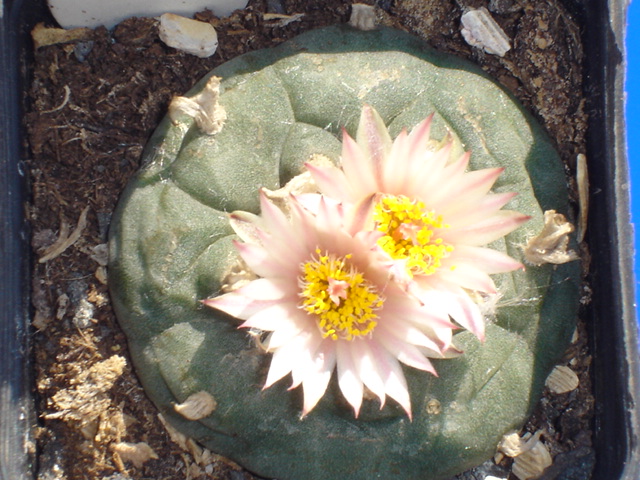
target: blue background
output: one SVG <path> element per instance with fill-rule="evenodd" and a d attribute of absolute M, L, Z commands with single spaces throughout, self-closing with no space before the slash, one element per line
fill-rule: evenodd
<path fill-rule="evenodd" d="M 640 291 L 638 279 L 640 278 L 640 259 L 636 250 L 640 244 L 640 196 L 640 69 L 640 12 L 640 0 L 633 0 L 629 6 L 628 11 L 628 24 L 626 41 L 627 67 L 627 75 L 625 89 L 627 97 L 626 118 L 628 154 L 631 182 L 631 195 L 632 221 L 636 225 L 635 238 L 636 251 L 635 262 L 636 312 L 640 303 Z"/>

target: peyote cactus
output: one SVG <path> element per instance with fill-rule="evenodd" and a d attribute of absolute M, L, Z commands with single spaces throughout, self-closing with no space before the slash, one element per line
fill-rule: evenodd
<path fill-rule="evenodd" d="M 454 137 L 454 149 L 471 151 L 471 169 L 505 167 L 492 192 L 519 192 L 508 206 L 532 218 L 526 224 L 490 246 L 524 263 L 523 247 L 543 229 L 545 210 L 568 213 L 567 189 L 561 161 L 541 129 L 516 101 L 475 67 L 459 59 L 436 53 L 412 36 L 388 28 L 364 32 L 344 26 L 311 31 L 276 48 L 243 55 L 215 69 L 186 96 L 217 105 L 212 117 L 194 120 L 195 111 L 179 110 L 163 120 L 144 152 L 145 165 L 123 195 L 111 228 L 109 281 L 118 317 L 127 335 L 131 354 L 143 385 L 164 416 L 180 430 L 217 453 L 227 456 L 262 476 L 284 479 L 441 479 L 462 471 L 490 458 L 503 434 L 521 428 L 541 393 L 546 376 L 564 351 L 573 332 L 579 297 L 580 263 L 534 265 L 493 277 L 499 294 L 495 308 L 487 307 L 486 337 L 482 343 L 469 331 L 456 334 L 454 344 L 465 353 L 454 359 L 432 360 L 439 377 L 411 368 L 404 369 L 412 406 L 412 419 L 392 400 L 381 409 L 378 400 L 365 400 L 356 419 L 333 379 L 314 410 L 301 419 L 302 394 L 281 382 L 262 390 L 270 359 L 234 318 L 204 306 L 201 301 L 217 294 L 238 258 L 227 213 L 238 209 L 260 214 L 259 188 L 278 189 L 301 171 L 311 156 L 323 155 L 339 164 L 341 127 L 354 136 L 364 104 L 374 106 L 394 137 L 404 128 L 412 128 L 433 111 L 432 138 Z M 177 412 L 175 406 L 198 392 L 208 392 L 209 405 L 203 417 Z M 222 78 L 219 89 L 202 93 L 216 76 Z"/>

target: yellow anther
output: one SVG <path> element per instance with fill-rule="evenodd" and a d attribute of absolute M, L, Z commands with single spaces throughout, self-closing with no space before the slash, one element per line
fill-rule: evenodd
<path fill-rule="evenodd" d="M 355 338 L 371 334 L 376 325 L 377 316 L 376 311 L 384 304 L 384 299 L 379 295 L 375 286 L 366 281 L 361 273 L 345 262 L 353 256 L 346 255 L 340 259 L 328 254 L 321 255 L 319 250 L 316 250 L 317 257 L 301 265 L 302 274 L 299 280 L 301 303 L 300 307 L 307 312 L 315 316 L 317 324 L 324 338 L 353 340 Z"/>
<path fill-rule="evenodd" d="M 378 240 L 378 245 L 394 259 L 399 260 L 407 259 L 406 268 L 413 274 L 430 275 L 436 272 L 441 265 L 441 260 L 453 251 L 453 246 L 445 243 L 442 238 L 436 236 L 439 230 L 449 228 L 449 224 L 444 224 L 442 216 L 428 210 L 422 201 L 412 200 L 405 196 L 396 196 L 388 195 L 381 198 L 375 207 L 374 218 L 377 224 L 377 229 L 385 234 Z"/>

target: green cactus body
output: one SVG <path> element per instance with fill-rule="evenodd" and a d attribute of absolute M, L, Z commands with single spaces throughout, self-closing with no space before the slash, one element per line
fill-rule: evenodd
<path fill-rule="evenodd" d="M 284 479 L 441 479 L 488 460 L 503 434 L 522 427 L 540 396 L 546 376 L 568 346 L 579 305 L 580 262 L 534 267 L 494 277 L 502 296 L 495 317 L 490 319 L 484 344 L 465 331 L 456 335 L 456 342 L 466 353 L 456 359 L 434 361 L 439 377 L 409 368 L 405 370 L 413 407 L 412 422 L 392 400 L 380 411 L 378 401 L 366 401 L 357 420 L 333 382 L 315 410 L 300 420 L 301 390 L 288 391 L 286 380 L 262 391 L 269 360 L 235 319 L 202 306 L 200 301 L 218 292 L 222 277 L 236 257 L 226 213 L 238 209 L 258 213 L 258 187 L 276 189 L 298 173 L 310 154 L 323 154 L 338 161 L 342 126 L 354 136 L 363 103 L 375 107 L 394 135 L 435 111 L 432 138 L 442 138 L 449 129 L 472 155 L 472 169 L 506 166 L 493 191 L 519 191 L 508 207 L 533 217 L 527 224 L 491 246 L 522 260 L 522 246 L 542 229 L 544 210 L 568 211 L 567 189 L 561 161 L 541 129 L 516 101 L 471 64 L 433 51 L 415 37 L 390 29 L 363 32 L 340 26 L 308 32 L 276 48 L 242 55 L 210 72 L 222 79 L 220 100 L 228 116 L 219 134 L 205 136 L 188 116 L 177 126 L 164 119 L 143 154 L 145 165 L 124 193 L 111 227 L 109 280 L 118 318 L 127 335 L 134 364 L 145 389 L 165 417 L 185 434 L 262 476 Z M 194 422 L 176 413 L 174 406 L 200 390 L 212 394 L 217 406 L 211 414 Z M 204 78 L 187 96 L 202 90 Z"/>

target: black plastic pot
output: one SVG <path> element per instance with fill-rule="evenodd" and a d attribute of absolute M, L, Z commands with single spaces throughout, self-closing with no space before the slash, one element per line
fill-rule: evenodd
<path fill-rule="evenodd" d="M 636 480 L 640 477 L 640 357 L 634 301 L 633 240 L 630 221 L 628 168 L 625 146 L 625 128 L 623 112 L 624 50 L 623 39 L 626 15 L 626 2 L 619 0 L 566 0 L 567 7 L 582 20 L 586 57 L 585 64 L 589 119 L 588 160 L 591 183 L 591 208 L 587 235 L 592 257 L 590 280 L 593 293 L 589 321 L 593 366 L 592 371 L 596 407 L 594 429 L 596 464 L 592 480 Z M 22 101 L 24 88 L 28 83 L 30 51 L 29 32 L 38 21 L 50 20 L 44 0 L 5 0 L 0 5 L 0 269 L 2 276 L 0 283 L 0 480 L 27 480 L 37 476 L 37 457 L 32 436 L 36 422 L 30 360 L 29 245 L 27 228 L 24 216 L 27 191 L 23 165 Z"/>

